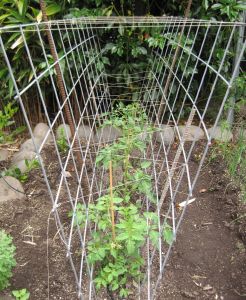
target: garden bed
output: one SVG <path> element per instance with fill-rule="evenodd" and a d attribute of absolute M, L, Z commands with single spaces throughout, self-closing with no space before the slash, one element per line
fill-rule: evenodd
<path fill-rule="evenodd" d="M 238 210 L 243 208 L 239 201 L 238 191 L 228 180 L 222 162 L 218 160 L 209 162 L 203 169 L 198 181 L 194 196 L 198 199 L 193 203 L 189 205 L 169 261 L 157 295 L 157 299 L 183 299 L 187 298 L 204 299 L 239 299 L 246 293 L 245 270 L 245 247 L 239 233 L 239 223 L 233 220 L 244 212 Z M 17 265 L 14 270 L 9 291 L 15 289 L 27 288 L 31 294 L 31 299 L 47 299 L 48 291 L 50 299 L 77 299 L 77 293 L 73 274 L 69 262 L 66 257 L 66 252 L 54 219 L 51 213 L 52 206 L 41 171 L 32 170 L 29 179 L 23 186 L 27 195 L 26 199 L 4 203 L 0 207 L 0 226 L 13 236 L 13 240 L 17 250 Z M 50 175 L 53 179 L 52 183 L 55 188 L 59 181 L 57 174 L 57 169 L 51 149 L 45 148 L 43 157 L 50 170 Z M 58 209 L 63 225 L 70 222 L 65 204 Z M 198 167 L 196 157 L 190 162 L 190 172 Z M 241 234 L 245 218 L 240 218 L 240 228 Z M 106 292 L 98 299 L 110 299 Z M 199 144 L 194 152 L 199 153 Z M 64 194 L 64 203 L 67 201 Z M 72 186 L 72 177 L 70 181 Z"/>

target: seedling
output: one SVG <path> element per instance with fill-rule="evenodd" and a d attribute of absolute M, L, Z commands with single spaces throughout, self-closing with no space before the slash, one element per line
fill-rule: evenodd
<path fill-rule="evenodd" d="M 0 144 L 2 143 L 11 142 L 14 137 L 25 130 L 25 126 L 21 126 L 15 129 L 16 130 L 11 130 L 11 133 L 6 133 L 5 128 L 12 125 L 16 122 L 13 119 L 14 116 L 18 110 L 18 107 L 12 105 L 14 104 L 10 102 L 2 108 L 4 109 L 2 110 L 0 110 Z"/>
<path fill-rule="evenodd" d="M 26 158 L 25 163 L 27 167 L 27 169 L 25 172 L 21 172 L 21 170 L 17 167 L 14 166 L 7 170 L 1 173 L 1 177 L 6 176 L 10 176 L 15 178 L 22 182 L 26 182 L 28 180 L 30 171 L 34 169 L 36 169 L 40 167 L 39 161 L 37 159 L 29 160 L 28 161 Z"/>
<path fill-rule="evenodd" d="M 28 300 L 30 298 L 30 294 L 28 290 L 26 289 L 20 289 L 22 290 L 18 290 L 12 291 L 12 293 L 16 300 Z"/>
<path fill-rule="evenodd" d="M 60 131 L 60 136 L 57 140 L 57 145 L 60 152 L 65 153 L 66 153 L 69 147 L 65 134 L 64 128 L 61 128 Z"/>

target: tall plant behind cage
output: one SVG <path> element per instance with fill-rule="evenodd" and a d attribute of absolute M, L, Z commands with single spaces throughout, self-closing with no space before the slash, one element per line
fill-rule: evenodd
<path fill-rule="evenodd" d="M 184 215 L 187 204 L 194 200 L 193 191 L 211 142 L 211 138 L 217 129 L 245 50 L 246 42 L 242 46 L 233 70 L 228 70 L 227 66 L 239 29 L 246 24 L 165 17 L 97 17 L 10 26 L 1 29 L 0 39 L 1 57 L 5 60 L 15 91 L 15 99 L 21 107 L 35 150 L 52 205 L 52 209 L 65 249 L 73 271 L 79 299 L 102 299 L 107 287 L 113 297 L 117 297 L 123 288 L 128 291 L 123 296 L 133 299 L 153 299 L 158 293 L 158 286 L 165 280 L 164 273 L 168 258 Z M 128 275 L 128 281 L 114 287 L 110 282 L 98 286 L 98 279 L 104 263 L 90 260 L 90 244 L 98 232 L 112 230 L 107 228 L 102 230 L 95 220 L 99 202 L 111 198 L 124 186 L 135 189 L 127 203 L 118 200 L 121 204 L 114 203 L 115 207 L 108 216 L 110 222 L 119 227 L 120 210 L 137 203 L 139 218 L 146 223 L 145 239 L 138 250 L 144 261 L 139 265 L 137 280 Z M 14 31 L 18 43 L 22 44 L 22 53 L 29 64 L 31 76 L 29 82 L 23 86 L 12 67 L 8 38 Z M 35 94 L 35 102 L 40 102 L 42 116 L 49 129 L 42 140 L 37 138 L 27 114 L 26 100 Z M 121 178 L 126 163 L 117 159 L 125 150 L 111 152 L 116 146 L 123 146 L 125 125 L 130 131 L 128 121 L 132 123 L 136 148 L 127 154 L 127 161 L 132 165 L 127 180 Z M 42 50 L 42 72 L 38 66 L 29 45 L 31 39 L 35 39 Z M 136 63 L 129 64 L 129 56 L 124 54 L 132 35 L 138 36 L 138 41 L 127 53 L 136 59 Z M 52 159 L 57 168 L 55 181 L 50 171 L 47 153 L 52 153 Z M 65 155 L 59 147 L 59 142 L 63 138 L 68 147 Z M 155 222 L 156 242 L 151 238 L 149 228 Z M 54 100 L 52 115 L 49 109 L 49 96 Z M 117 54 L 126 64 L 118 65 Z M 78 216 L 78 211 L 82 212 L 83 226 Z M 107 149 L 111 157 L 105 162 Z M 69 223 L 63 221 L 69 215 Z M 112 73 L 113 66 L 117 73 Z M 116 256 L 112 261 L 118 261 Z M 138 168 L 142 169 L 136 174 Z"/>

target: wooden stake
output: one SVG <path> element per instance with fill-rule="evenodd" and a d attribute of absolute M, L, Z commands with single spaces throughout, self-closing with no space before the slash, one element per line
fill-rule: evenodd
<path fill-rule="evenodd" d="M 112 165 L 112 161 L 109 162 L 109 167 L 110 183 L 110 206 L 111 216 L 112 232 L 113 241 L 115 241 L 115 228 L 114 211 L 113 194 L 113 182 Z"/>

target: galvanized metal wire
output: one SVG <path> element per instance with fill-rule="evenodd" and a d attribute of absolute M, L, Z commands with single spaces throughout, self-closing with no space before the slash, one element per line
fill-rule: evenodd
<path fill-rule="evenodd" d="M 246 25 L 240 22 L 235 23 L 162 16 L 164 17 L 102 17 L 49 21 L 42 23 L 17 25 L 0 28 L 0 49 L 9 71 L 10 76 L 14 84 L 15 97 L 21 108 L 31 137 L 35 143 L 33 127 L 27 115 L 25 99 L 35 90 L 38 96 L 49 130 L 40 145 L 36 145 L 36 151 L 52 205 L 52 211 L 73 272 L 79 299 L 98 299 L 93 279 L 94 269 L 88 262 L 86 247 L 88 236 L 97 228 L 92 228 L 88 218 L 83 231 L 79 227 L 75 215 L 78 203 L 87 204 L 107 191 L 108 187 L 105 183 L 108 173 L 104 167 L 98 167 L 95 162 L 96 156 L 106 143 L 99 127 L 114 109 L 114 104 L 120 101 L 127 103 L 134 101 L 139 102 L 146 113 L 150 124 L 155 126 L 157 132 L 161 132 L 163 124 L 170 126 L 175 134 L 175 141 L 167 142 L 164 136 L 157 140 L 156 133 L 148 143 L 148 149 L 140 156 L 131 156 L 134 158 L 151 160 L 152 164 L 153 189 L 157 197 L 156 209 L 160 236 L 158 247 L 151 246 L 148 239 L 145 245 L 146 259 L 144 280 L 139 283 L 136 299 L 153 299 L 158 292 L 158 286 L 164 279 L 165 269 L 173 244 L 168 245 L 163 242 L 161 235 L 166 222 L 170 223 L 175 239 L 184 216 L 186 204 L 182 210 L 176 207 L 178 203 L 192 199 L 195 186 L 211 142 L 211 137 L 208 132 L 208 127 L 217 126 L 221 118 L 224 106 L 228 98 L 246 47 L 244 43 L 231 73 L 227 75 L 222 71 L 239 28 Z M 129 75 L 135 90 L 131 91 L 122 74 L 114 74 L 105 70 L 99 71 L 96 66 L 105 51 L 99 34 L 106 29 L 120 28 L 118 26 L 144 28 L 158 27 L 166 38 L 166 45 L 161 49 L 151 51 L 155 58 L 146 69 Z M 25 86 L 21 86 L 17 80 L 10 54 L 6 44 L 8 34 L 14 32 L 19 33 L 23 40 L 25 53 L 34 76 Z M 54 186 L 50 180 L 49 169 L 42 158 L 46 148 L 47 141 L 50 136 L 59 171 L 59 182 Z M 69 121 L 74 129 L 71 138 L 65 130 L 69 148 L 64 160 L 57 146 L 56 128 L 61 124 L 65 125 Z M 39 73 L 27 39 L 26 32 L 32 32 L 39 43 L 46 68 Z M 225 89 L 212 124 L 207 112 L 215 97 L 217 84 L 223 84 Z M 57 108 L 55 117 L 51 118 L 48 111 L 46 99 L 42 89 L 45 82 L 52 91 Z M 191 125 L 195 125 L 204 131 L 203 141 L 186 141 Z M 214 64 L 220 35 L 225 28 L 229 31 L 224 47 L 222 57 Z M 199 106 L 199 100 L 202 96 L 209 72 L 213 78 L 204 107 Z M 47 31 L 54 44 L 53 53 L 63 53 L 50 64 L 50 51 L 47 45 L 46 37 Z M 69 224 L 63 222 L 64 212 L 74 212 Z M 194 87 L 194 80 L 198 68 L 202 71 L 199 84 Z M 80 129 L 86 130 L 89 126 L 90 132 L 85 141 L 79 134 Z M 144 197 L 142 206 L 147 212 L 151 205 L 148 198 Z M 194 163 L 192 158 L 199 144 L 200 160 Z M 74 252 L 75 245 L 80 246 L 80 263 Z M 174 45 L 179 48 L 175 64 L 171 64 L 176 51 Z M 206 42 L 213 38 L 212 48 L 206 49 Z M 73 170 L 73 177 L 69 178 L 66 174 L 69 170 Z M 164 108 L 157 118 L 161 103 Z M 62 96 L 58 91 L 58 85 L 62 86 Z M 179 36 L 181 31 L 184 38 L 182 44 Z M 185 133 L 181 132 L 180 125 L 185 126 Z M 87 189 L 82 185 L 83 181 L 87 181 Z M 193 40 L 192 45 L 188 45 L 191 35 Z M 64 63 L 66 72 L 60 72 Z M 113 143 L 115 139 L 109 139 L 107 143 Z M 168 88 L 164 88 L 168 77 Z M 56 41 L 52 35 L 57 32 Z M 143 292 L 147 285 L 147 293 Z"/>

